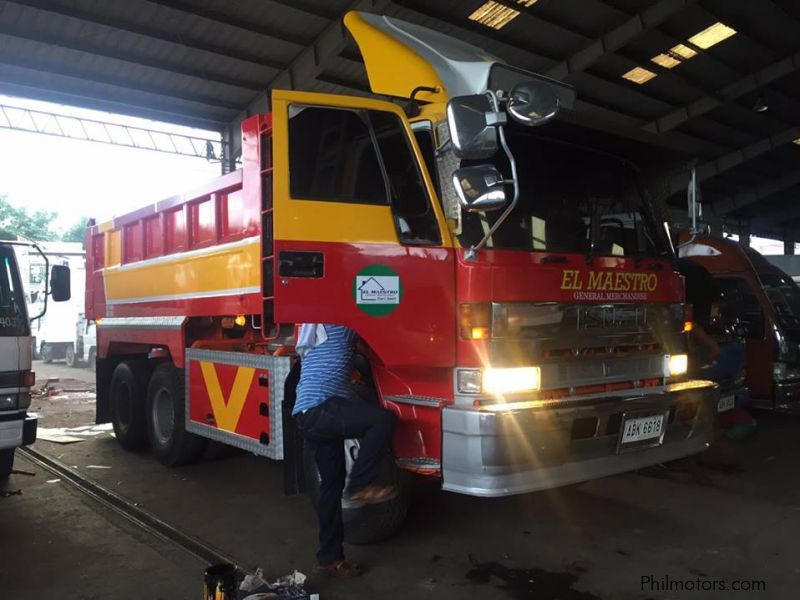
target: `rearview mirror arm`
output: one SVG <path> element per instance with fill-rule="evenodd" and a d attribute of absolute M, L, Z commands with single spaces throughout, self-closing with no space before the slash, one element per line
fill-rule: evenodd
<path fill-rule="evenodd" d="M 512 201 L 477 245 L 472 246 L 465 254 L 465 260 L 474 260 L 478 251 L 485 245 L 494 233 L 508 217 L 517 205 L 519 197 L 519 184 L 517 174 L 516 162 L 508 146 L 506 139 L 503 125 L 499 124 L 497 126 L 499 136 L 500 144 L 508 158 L 510 165 L 514 189 L 514 195 Z M 487 92 L 491 100 L 495 112 L 499 112 L 500 108 L 496 94 L 492 91 Z"/>
<path fill-rule="evenodd" d="M 43 259 L 45 263 L 45 272 L 44 276 L 45 284 L 43 306 L 41 312 L 35 317 L 29 319 L 30 323 L 42 318 L 47 310 L 48 297 L 50 294 L 50 280 L 49 261 L 46 255 L 36 243 L 32 241 L 31 244 Z"/>

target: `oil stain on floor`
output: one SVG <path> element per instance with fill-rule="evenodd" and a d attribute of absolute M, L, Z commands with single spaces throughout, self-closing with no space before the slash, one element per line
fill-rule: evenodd
<path fill-rule="evenodd" d="M 529 600 L 533 598 L 544 600 L 602 600 L 599 596 L 574 589 L 573 585 L 580 579 L 578 574 L 567 572 L 551 572 L 536 568 L 518 569 L 507 567 L 496 562 L 485 562 L 481 563 L 473 563 L 473 567 L 465 575 L 472 584 L 484 585 L 498 582 L 497 588 L 504 590 L 513 598 Z"/>

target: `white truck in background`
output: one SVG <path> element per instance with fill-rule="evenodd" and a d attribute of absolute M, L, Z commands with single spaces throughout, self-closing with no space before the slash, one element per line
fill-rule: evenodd
<path fill-rule="evenodd" d="M 83 291 L 85 283 L 85 255 L 81 242 L 40 242 L 37 246 L 41 251 L 29 246 L 17 246 L 16 253 L 30 314 L 38 314 L 42 310 L 46 280 L 45 276 L 46 264 L 68 266 L 71 272 L 71 299 L 67 302 L 51 305 L 44 316 L 32 323 L 32 339 L 33 357 L 42 359 L 46 364 L 59 359 L 75 362 L 76 351 L 76 326 L 83 311 Z"/>
<path fill-rule="evenodd" d="M 37 416 L 27 412 L 31 398 L 31 389 L 35 381 L 32 365 L 31 321 L 38 321 L 53 304 L 47 301 L 63 302 L 70 299 L 70 271 L 67 265 L 50 265 L 42 252 L 44 287 L 40 290 L 41 311 L 29 310 L 26 290 L 17 259 L 18 250 L 24 250 L 26 257 L 37 250 L 37 246 L 26 242 L 10 241 L 0 241 L 0 482 L 6 481 L 12 471 L 16 447 L 32 444 L 36 440 Z"/>
<path fill-rule="evenodd" d="M 91 370 L 95 370 L 96 364 L 97 347 L 96 336 L 96 327 L 93 321 L 86 321 L 85 316 L 82 311 L 78 316 L 74 334 L 75 342 L 74 347 L 68 347 L 66 351 L 65 360 L 68 367 L 77 367 L 83 364 L 87 365 Z"/>

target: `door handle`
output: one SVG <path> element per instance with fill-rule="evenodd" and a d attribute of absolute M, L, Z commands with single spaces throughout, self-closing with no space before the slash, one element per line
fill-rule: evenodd
<path fill-rule="evenodd" d="M 280 251 L 278 259 L 278 274 L 282 277 L 313 278 L 322 278 L 324 271 L 324 255 L 320 252 L 296 251 Z"/>

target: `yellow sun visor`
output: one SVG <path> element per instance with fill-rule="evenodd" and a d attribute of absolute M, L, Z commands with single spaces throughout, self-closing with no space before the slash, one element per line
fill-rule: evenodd
<path fill-rule="evenodd" d="M 372 92 L 376 94 L 410 98 L 417 87 L 436 88 L 435 92 L 421 90 L 414 96 L 421 101 L 445 103 L 451 97 L 482 93 L 490 89 L 509 89 L 516 82 L 525 79 L 545 80 L 553 86 L 564 108 L 572 108 L 575 96 L 574 88 L 555 80 L 507 65 L 500 59 L 480 48 L 428 28 L 394 18 L 358 11 L 349 11 L 344 18 L 344 23 L 354 38 L 362 54 Z"/>

